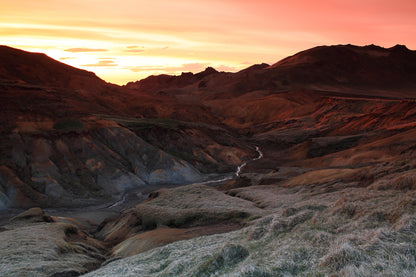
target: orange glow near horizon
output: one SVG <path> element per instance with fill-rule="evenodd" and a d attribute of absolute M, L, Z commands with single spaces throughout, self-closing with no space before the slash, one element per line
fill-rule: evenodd
<path fill-rule="evenodd" d="M 283 58 L 305 49 L 320 45 L 347 44 L 365 45 L 372 44 L 388 47 L 403 43 L 410 49 L 416 49 L 416 5 L 414 0 L 387 1 L 383 0 L 319 0 L 315 1 L 301 0 L 286 1 L 274 0 L 178 0 L 174 1 L 162 0 L 147 1 L 143 0 L 68 0 L 58 1 L 50 0 L 28 1 L 2 0 L 0 4 L 0 44 L 36 52 L 42 52 L 65 63 L 94 72 L 106 81 L 121 84 L 143 78 L 153 74 L 177 74 L 188 71 L 197 72 L 208 66 L 224 71 L 237 71 L 256 63 L 274 63 Z"/>

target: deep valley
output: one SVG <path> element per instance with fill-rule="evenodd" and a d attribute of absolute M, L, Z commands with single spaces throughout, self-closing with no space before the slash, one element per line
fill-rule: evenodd
<path fill-rule="evenodd" d="M 211 67 L 199 73 L 183 73 L 179 76 L 159 75 L 119 86 L 105 82 L 93 73 L 71 67 L 38 53 L 31 53 L 4 46 L 0 46 L 0 215 L 0 271 L 3 276 L 342 276 L 416 276 L 416 52 L 399 45 L 392 47 L 337 45 L 316 47 L 296 54 L 271 65 L 259 64 L 235 73 L 220 72 Z"/>

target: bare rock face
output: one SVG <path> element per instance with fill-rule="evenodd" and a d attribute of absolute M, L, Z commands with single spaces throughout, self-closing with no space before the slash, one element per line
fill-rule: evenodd
<path fill-rule="evenodd" d="M 47 196 L 24 183 L 12 170 L 5 166 L 1 166 L 0 169 L 1 193 L 0 191 L 1 199 L 1 206 L 5 209 L 11 207 L 16 207 L 27 208 L 40 205 L 47 205 L 49 202 Z"/>
<path fill-rule="evenodd" d="M 0 172 L 2 207 L 29 207 L 33 205 L 47 206 L 52 203 L 59 205 L 71 205 L 71 199 L 78 197 L 86 198 L 109 197 L 122 194 L 127 190 L 164 183 L 175 184 L 186 184 L 200 180 L 201 175 L 195 168 L 186 162 L 157 149 L 140 138 L 126 128 L 118 127 L 102 128 L 70 135 L 48 136 L 40 136 L 26 133 L 18 133 L 14 134 L 12 153 L 14 164 L 11 169 L 3 166 Z M 73 205 L 81 203 L 74 200 Z"/>

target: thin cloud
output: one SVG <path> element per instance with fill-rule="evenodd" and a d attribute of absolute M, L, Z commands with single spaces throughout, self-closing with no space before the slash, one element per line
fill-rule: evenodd
<path fill-rule="evenodd" d="M 225 65 L 221 65 L 215 68 L 219 71 L 230 72 L 235 72 L 239 70 L 238 68 L 230 66 Z"/>
<path fill-rule="evenodd" d="M 138 53 L 146 51 L 144 49 L 145 47 L 144 46 L 134 45 L 129 45 L 131 46 L 126 46 L 127 49 L 123 50 L 123 52 L 132 53 Z"/>
<path fill-rule="evenodd" d="M 131 49 L 144 48 L 144 46 L 134 45 L 129 45 L 131 46 L 126 46 L 127 49 Z"/>
<path fill-rule="evenodd" d="M 128 49 L 123 51 L 123 52 L 134 53 L 138 53 L 146 51 L 142 49 Z"/>
<path fill-rule="evenodd" d="M 104 52 L 108 51 L 107 49 L 103 49 L 87 48 L 68 48 L 70 49 L 66 49 L 63 51 L 75 53 L 88 52 Z"/>
<path fill-rule="evenodd" d="M 117 64 L 112 60 L 104 59 L 106 60 L 101 60 L 94 64 L 88 64 L 82 66 L 95 67 L 111 67 L 118 66 L 118 64 Z"/>
<path fill-rule="evenodd" d="M 74 57 L 62 57 L 58 59 L 63 60 L 76 59 Z"/>

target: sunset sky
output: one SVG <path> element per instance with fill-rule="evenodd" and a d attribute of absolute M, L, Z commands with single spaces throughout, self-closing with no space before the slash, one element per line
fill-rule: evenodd
<path fill-rule="evenodd" d="M 0 44 L 6 45 L 30 51 L 42 52 L 65 63 L 94 72 L 106 81 L 121 84 L 140 79 L 153 74 L 178 74 L 183 71 L 199 72 L 209 65 L 221 71 L 236 71 L 257 63 L 274 63 L 287 56 L 318 45 L 349 44 L 364 45 L 375 44 L 385 47 L 404 44 L 411 49 L 416 49 L 416 2 L 412 0 L 313 0 L 146 0 L 13 0 L 0 0 Z"/>

